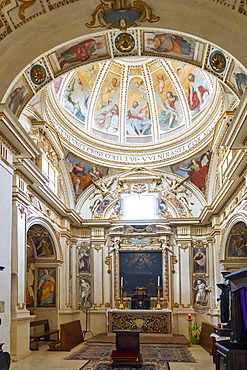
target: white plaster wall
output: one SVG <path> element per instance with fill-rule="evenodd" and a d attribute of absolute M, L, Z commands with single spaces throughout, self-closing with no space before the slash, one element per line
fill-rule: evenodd
<path fill-rule="evenodd" d="M 0 208 L 1 212 L 0 217 L 0 233 L 1 237 L 0 248 L 0 265 L 6 267 L 0 274 L 0 300 L 5 302 L 5 313 L 0 313 L 0 317 L 2 321 L 0 328 L 0 341 L 6 344 L 2 347 L 6 351 L 10 351 L 10 309 L 11 275 L 11 237 L 12 215 L 12 169 L 0 160 Z"/>

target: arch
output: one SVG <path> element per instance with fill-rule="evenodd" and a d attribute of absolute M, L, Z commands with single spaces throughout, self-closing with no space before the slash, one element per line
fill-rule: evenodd
<path fill-rule="evenodd" d="M 27 226 L 27 234 L 28 232 L 28 231 L 32 226 L 37 224 L 43 226 L 49 233 L 52 239 L 55 249 L 55 257 L 56 257 L 55 261 L 61 263 L 63 262 L 63 259 L 62 250 L 58 234 L 54 227 L 46 220 L 40 217 L 32 217 L 28 219 Z M 52 261 L 47 259 L 47 260 L 43 262 L 50 262 Z"/>
<path fill-rule="evenodd" d="M 227 245 L 228 239 L 230 235 L 232 228 L 239 222 L 243 222 L 247 227 L 247 218 L 245 214 L 244 213 L 240 213 L 232 216 L 225 226 L 221 241 L 220 250 L 220 260 L 226 260 L 227 258 Z"/>

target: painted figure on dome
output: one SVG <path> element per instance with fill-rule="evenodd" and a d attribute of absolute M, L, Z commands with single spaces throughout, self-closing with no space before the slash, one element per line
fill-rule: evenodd
<path fill-rule="evenodd" d="M 247 78 L 246 74 L 242 73 L 235 73 L 234 71 L 233 76 L 235 78 L 237 86 L 238 89 L 240 94 L 243 95 L 245 90 L 247 87 Z"/>
<path fill-rule="evenodd" d="M 93 165 L 91 170 L 88 173 L 91 177 L 93 181 L 96 181 L 103 177 L 103 176 L 102 172 L 99 171 L 95 165 Z"/>
<path fill-rule="evenodd" d="M 158 34 L 156 35 L 152 38 L 148 38 L 147 40 L 147 44 L 153 46 L 153 48 L 149 47 L 157 52 L 163 52 L 170 53 L 172 52 L 178 54 L 186 55 L 190 55 L 192 51 L 192 45 L 183 37 L 176 35 L 168 34 L 162 33 L 164 34 Z"/>
<path fill-rule="evenodd" d="M 149 113 L 148 109 L 143 108 L 139 108 L 139 104 L 137 101 L 133 101 L 132 106 L 128 108 L 127 113 L 126 122 L 127 134 L 132 135 L 147 135 L 151 133 L 151 122 L 149 118 L 148 119 Z"/>
<path fill-rule="evenodd" d="M 26 89 L 25 86 L 20 86 L 22 87 L 18 87 L 12 91 L 10 95 L 9 95 L 6 103 L 7 105 L 14 114 L 16 114 L 17 111 L 20 105 L 21 106 L 24 102 L 24 100 L 27 94 L 25 94 Z"/>
<path fill-rule="evenodd" d="M 108 104 L 102 102 L 102 108 L 96 112 L 95 113 L 95 122 L 98 127 L 108 131 L 109 132 L 115 132 L 118 130 L 119 122 L 119 110 L 118 106 L 115 101 L 117 100 L 115 99 L 109 98 L 108 100 Z"/>
<path fill-rule="evenodd" d="M 97 49 L 102 49 L 104 46 L 102 42 L 98 42 L 97 43 L 95 39 L 89 39 L 72 46 L 66 50 L 62 52 L 60 57 L 58 57 L 58 61 L 62 70 L 65 64 L 69 64 L 78 62 L 83 61 L 87 61 L 91 56 Z"/>
<path fill-rule="evenodd" d="M 40 277 L 38 288 L 38 300 L 41 306 L 42 305 L 53 304 L 55 300 L 55 284 L 56 284 L 55 280 L 53 276 L 51 276 L 50 271 L 49 269 L 45 269 L 43 270 L 44 274 Z"/>
<path fill-rule="evenodd" d="M 201 106 L 206 99 L 206 98 L 209 94 L 209 90 L 200 85 L 197 80 L 195 74 L 191 73 L 189 73 L 188 78 L 189 82 L 190 82 L 188 94 L 188 102 L 190 110 L 195 112 L 196 113 L 200 112 Z"/>
<path fill-rule="evenodd" d="M 170 91 L 169 90 L 166 94 L 166 100 L 163 105 L 164 106 L 161 105 L 162 110 L 160 115 L 159 118 L 159 124 L 162 131 L 175 127 L 180 123 L 181 111 L 181 105 L 177 96 L 175 95 Z"/>
<path fill-rule="evenodd" d="M 83 162 L 79 162 L 78 164 L 73 164 L 73 168 L 71 174 L 70 173 L 76 197 L 77 196 L 79 195 L 79 189 L 85 190 L 91 183 L 92 185 L 92 177 L 84 171 L 86 171 L 86 169 Z"/>

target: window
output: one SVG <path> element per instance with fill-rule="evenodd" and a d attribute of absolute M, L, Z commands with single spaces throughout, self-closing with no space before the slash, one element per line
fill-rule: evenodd
<path fill-rule="evenodd" d="M 149 195 L 151 194 L 143 195 L 129 195 L 125 194 L 127 195 L 123 195 L 123 219 L 136 220 L 153 219 L 157 218 L 157 212 L 156 208 L 157 200 L 157 194 L 155 194 Z"/>
<path fill-rule="evenodd" d="M 48 178 L 49 179 L 48 184 L 49 187 L 54 193 L 56 189 L 56 172 L 52 165 L 49 162 L 43 155 L 42 158 L 42 171 Z"/>

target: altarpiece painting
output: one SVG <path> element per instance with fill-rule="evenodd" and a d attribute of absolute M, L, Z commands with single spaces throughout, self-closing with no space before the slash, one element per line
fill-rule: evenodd
<path fill-rule="evenodd" d="M 133 296 L 134 292 L 137 287 L 145 287 L 147 290 L 147 295 L 151 297 L 153 296 L 157 296 L 157 292 L 158 276 L 160 277 L 160 284 L 162 284 L 162 252 L 134 252 L 130 251 L 128 252 L 119 252 L 119 270 L 120 276 L 123 280 L 125 294 L 128 296 Z"/>

